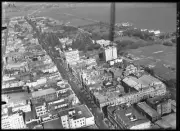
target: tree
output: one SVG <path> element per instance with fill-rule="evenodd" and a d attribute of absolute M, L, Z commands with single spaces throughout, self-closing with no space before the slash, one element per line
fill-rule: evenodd
<path fill-rule="evenodd" d="M 96 50 L 100 48 L 101 46 L 99 44 L 95 44 L 94 46 L 94 50 L 95 48 Z"/>
<path fill-rule="evenodd" d="M 165 84 L 170 88 L 176 88 L 176 79 L 172 79 L 165 81 Z"/>
<path fill-rule="evenodd" d="M 147 67 L 146 66 L 144 70 L 153 76 L 154 76 L 154 70 L 151 68 Z"/>
<path fill-rule="evenodd" d="M 168 46 L 173 46 L 173 42 L 172 44 L 170 41 L 167 41 L 163 42 L 163 45 Z"/>
<path fill-rule="evenodd" d="M 176 38 L 172 38 L 174 39 L 171 39 L 171 42 L 176 44 Z"/>

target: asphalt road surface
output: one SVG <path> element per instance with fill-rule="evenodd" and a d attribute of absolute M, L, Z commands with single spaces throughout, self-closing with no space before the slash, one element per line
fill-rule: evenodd
<path fill-rule="evenodd" d="M 108 128 L 104 121 L 103 120 L 103 114 L 98 107 L 94 106 L 96 105 L 91 102 L 94 101 L 90 99 L 87 93 L 86 94 L 84 90 L 83 93 L 81 87 L 76 85 L 75 78 L 73 78 L 73 76 L 68 72 L 66 70 L 62 65 L 62 64 L 61 60 L 53 58 L 53 55 L 52 58 L 53 61 L 56 65 L 59 71 L 62 75 L 63 78 L 63 75 L 65 80 L 66 78 L 69 82 L 69 85 L 70 83 L 72 89 L 75 93 L 79 99 L 82 104 L 86 104 L 91 111 L 95 117 L 95 121 L 97 126 L 98 126 L 99 129 L 108 129 Z"/>
<path fill-rule="evenodd" d="M 42 46 L 42 47 L 47 53 L 51 58 L 57 67 L 59 72 L 60 72 L 63 78 L 69 81 L 69 85 L 70 84 L 72 89 L 75 93 L 79 99 L 82 104 L 86 104 L 91 111 L 95 117 L 95 122 L 99 129 L 109 129 L 108 127 L 103 120 L 103 114 L 98 107 L 97 107 L 90 101 L 93 101 L 89 99 L 87 94 L 82 92 L 80 86 L 79 88 L 73 80 L 74 80 L 74 79 L 70 73 L 66 71 L 66 70 L 63 66 L 62 67 L 63 63 L 61 59 L 57 59 L 59 56 L 59 52 L 54 48 L 55 46 L 51 43 L 46 43 L 42 42 L 42 39 L 41 41 L 39 37 L 40 42 L 39 42 Z M 32 26 L 31 23 L 30 25 Z M 33 29 L 35 29 L 34 27 Z M 39 34 L 38 36 L 40 36 Z M 37 32 L 37 29 L 36 30 Z"/>

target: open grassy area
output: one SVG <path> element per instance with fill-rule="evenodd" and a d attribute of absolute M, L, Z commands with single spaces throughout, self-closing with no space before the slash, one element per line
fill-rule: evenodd
<path fill-rule="evenodd" d="M 168 88 L 166 89 L 169 90 L 171 92 L 173 100 L 174 99 L 176 99 L 176 87 L 170 84 L 169 80 L 175 80 L 176 82 L 176 48 L 171 46 L 167 46 L 159 45 L 156 44 L 151 46 L 141 47 L 137 49 L 131 49 L 130 48 L 129 53 L 134 55 L 134 56 L 142 58 L 142 59 L 137 60 L 133 61 L 138 64 L 146 66 L 151 65 L 155 65 L 155 67 L 153 67 L 154 74 L 159 77 L 163 79 L 163 80 L 168 82 L 166 83 L 170 85 L 167 85 Z M 173 81 L 172 83 L 174 83 Z"/>
<path fill-rule="evenodd" d="M 143 47 L 136 49 L 129 50 L 129 53 L 135 55 L 133 56 L 141 57 L 143 55 L 145 57 L 152 57 L 154 59 L 162 61 L 163 63 L 171 66 L 172 67 L 176 68 L 176 49 L 175 47 L 171 47 L 160 45 L 152 45 L 154 46 Z"/>

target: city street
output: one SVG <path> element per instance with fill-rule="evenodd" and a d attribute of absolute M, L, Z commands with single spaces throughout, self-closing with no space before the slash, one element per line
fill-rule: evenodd
<path fill-rule="evenodd" d="M 90 99 L 89 101 L 87 97 L 89 96 L 85 93 L 82 93 L 81 89 L 82 88 L 78 87 L 77 86 L 74 82 L 72 76 L 71 79 L 73 80 L 70 80 L 70 77 L 66 74 L 68 74 L 64 68 L 64 67 L 61 66 L 61 61 L 56 59 L 57 60 L 53 59 L 54 63 L 56 64 L 59 71 L 62 75 L 63 76 L 65 76 L 64 79 L 67 79 L 73 90 L 79 99 L 82 104 L 86 104 L 87 105 L 89 109 L 93 109 L 91 111 L 95 117 L 96 124 L 99 128 L 100 129 L 108 129 L 108 128 L 104 121 L 103 120 L 103 114 L 98 107 L 94 106 L 91 102 L 91 101 Z"/>
<path fill-rule="evenodd" d="M 62 77 L 67 80 L 68 80 L 70 85 L 71 85 L 72 89 L 75 93 L 79 99 L 82 104 L 86 104 L 91 111 L 95 117 L 95 122 L 99 129 L 109 129 L 108 127 L 103 120 L 103 114 L 100 110 L 100 109 L 95 106 L 94 107 L 90 100 L 87 99 L 87 95 L 81 92 L 81 89 L 75 84 L 73 80 L 70 80 L 70 76 L 69 78 L 68 73 L 62 65 L 63 65 L 62 61 L 61 59 L 57 59 L 55 58 L 59 58 L 59 52 L 53 47 L 55 47 L 54 45 L 50 43 L 48 44 L 49 46 L 44 45 L 48 43 L 41 42 L 43 41 L 39 38 L 39 42 L 42 47 L 47 53 L 51 58 L 57 67 L 59 72 L 60 72 Z M 29 23 L 36 32 L 37 32 L 38 35 L 36 36 L 40 37 L 40 35 L 36 27 L 33 27 L 34 25 L 31 23 Z M 49 47 L 50 46 L 52 47 Z"/>

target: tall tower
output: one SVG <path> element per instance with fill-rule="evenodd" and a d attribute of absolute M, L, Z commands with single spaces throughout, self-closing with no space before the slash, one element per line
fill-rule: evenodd
<path fill-rule="evenodd" d="M 109 38 L 112 43 L 114 40 L 114 33 L 115 19 L 115 3 L 111 3 L 111 7 L 110 16 L 110 27 Z"/>
<path fill-rule="evenodd" d="M 110 30 L 109 34 L 110 46 L 113 46 L 114 37 L 114 33 L 115 21 L 115 3 L 111 3 L 111 7 L 110 16 Z M 112 59 L 113 57 L 113 47 L 111 51 L 112 51 Z"/>

